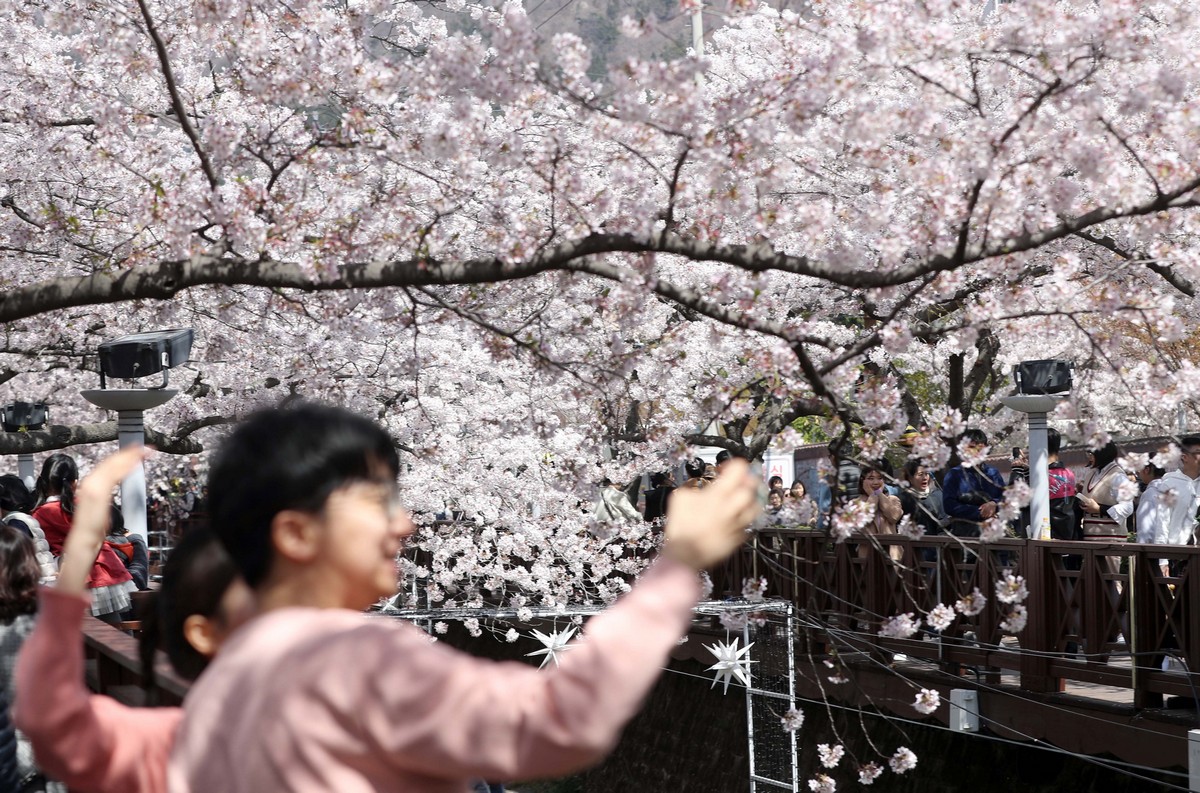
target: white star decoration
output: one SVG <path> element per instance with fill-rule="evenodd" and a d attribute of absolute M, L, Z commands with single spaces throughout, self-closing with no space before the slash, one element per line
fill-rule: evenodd
<path fill-rule="evenodd" d="M 529 656 L 536 656 L 541 655 L 545 656 L 542 661 L 539 668 L 543 667 L 552 659 L 557 667 L 559 663 L 558 655 L 570 648 L 568 644 L 575 632 L 575 628 L 571 628 L 561 632 L 555 631 L 548 635 L 536 630 L 532 630 L 532 635 L 543 644 L 545 648 L 525 654 Z"/>
<path fill-rule="evenodd" d="M 738 639 L 734 638 L 730 643 L 717 643 L 713 645 L 705 645 L 716 659 L 717 663 L 708 668 L 717 672 L 713 682 L 713 687 L 719 682 L 724 682 L 723 694 L 727 692 L 730 681 L 736 677 L 744 686 L 749 687 L 751 682 L 749 665 L 755 662 L 744 656 L 755 643 L 751 643 L 738 650 Z"/>

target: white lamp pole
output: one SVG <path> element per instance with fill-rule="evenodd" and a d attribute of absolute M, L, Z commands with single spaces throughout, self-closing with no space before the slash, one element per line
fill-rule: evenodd
<path fill-rule="evenodd" d="M 82 392 L 82 396 L 91 403 L 106 410 L 116 411 L 118 415 L 118 436 L 119 448 L 144 444 L 144 411 L 163 405 L 179 392 L 174 389 L 91 389 Z M 144 467 L 140 464 L 121 484 L 122 513 L 126 528 L 130 534 L 137 534 L 147 540 L 147 500 Z"/>
<path fill-rule="evenodd" d="M 32 492 L 36 482 L 37 475 L 34 457 L 32 453 L 18 453 L 18 476 Z"/>
<path fill-rule="evenodd" d="M 1030 506 L 1031 517 L 1029 539 L 1050 540 L 1050 525 L 1047 434 L 1048 425 L 1047 416 L 1065 396 L 1020 394 L 1001 399 L 1005 406 L 1028 415 L 1031 501 Z"/>

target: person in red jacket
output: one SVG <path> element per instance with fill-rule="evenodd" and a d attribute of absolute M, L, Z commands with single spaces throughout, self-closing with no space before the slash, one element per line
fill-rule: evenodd
<path fill-rule="evenodd" d="M 78 468 L 73 458 L 64 454 L 53 454 L 46 460 L 36 484 L 37 506 L 32 514 L 43 529 L 51 551 L 56 557 L 60 557 L 73 520 L 75 489 L 78 478 Z M 129 572 L 111 547 L 103 544 L 93 561 L 87 584 L 91 600 L 91 614 L 102 620 L 114 624 L 120 623 L 120 614 L 129 609 L 131 604 L 129 593 L 137 588 Z"/>

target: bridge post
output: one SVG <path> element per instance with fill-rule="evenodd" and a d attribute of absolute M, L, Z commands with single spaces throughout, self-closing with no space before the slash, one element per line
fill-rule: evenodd
<path fill-rule="evenodd" d="M 1188 756 L 1189 778 L 1189 791 L 1200 792 L 1200 730 L 1193 729 L 1188 732 Z"/>
<path fill-rule="evenodd" d="M 1050 613 L 1052 596 L 1056 592 L 1049 542 L 1031 540 L 1026 542 L 1024 557 L 1024 573 L 1029 591 L 1029 612 L 1026 627 L 1021 636 L 1020 687 L 1025 691 L 1045 693 L 1062 691 L 1062 680 L 1052 676 L 1050 669 L 1051 655 L 1057 648 L 1053 630 L 1054 622 Z"/>

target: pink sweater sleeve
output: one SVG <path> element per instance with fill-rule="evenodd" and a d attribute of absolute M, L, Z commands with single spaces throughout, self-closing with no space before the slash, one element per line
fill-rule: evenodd
<path fill-rule="evenodd" d="M 63 594 L 45 587 L 40 592 L 39 620 L 23 647 L 17 663 L 14 713 L 16 724 L 31 741 L 38 764 L 48 777 L 65 783 L 74 791 L 128 791 L 132 793 L 157 793 L 165 790 L 166 761 L 183 712 L 178 708 L 129 708 L 107 697 L 90 694 L 84 685 L 83 616 L 90 604 L 88 597 Z"/>
<path fill-rule="evenodd" d="M 527 664 L 486 662 L 432 643 L 419 631 L 367 631 L 357 640 L 339 641 L 341 658 L 323 657 L 319 662 L 330 685 L 324 693 L 354 709 L 352 717 L 367 740 L 399 770 L 443 778 L 475 776 L 492 779 L 524 779 L 563 774 L 591 765 L 607 754 L 666 664 L 669 652 L 686 631 L 699 590 L 696 574 L 684 566 L 663 558 L 651 566 L 628 594 L 588 623 L 585 635 L 561 655 L 561 664 L 540 669 Z M 346 674 L 353 667 L 372 670 L 372 674 Z M 345 685 L 349 679 L 361 680 L 365 690 Z"/>

